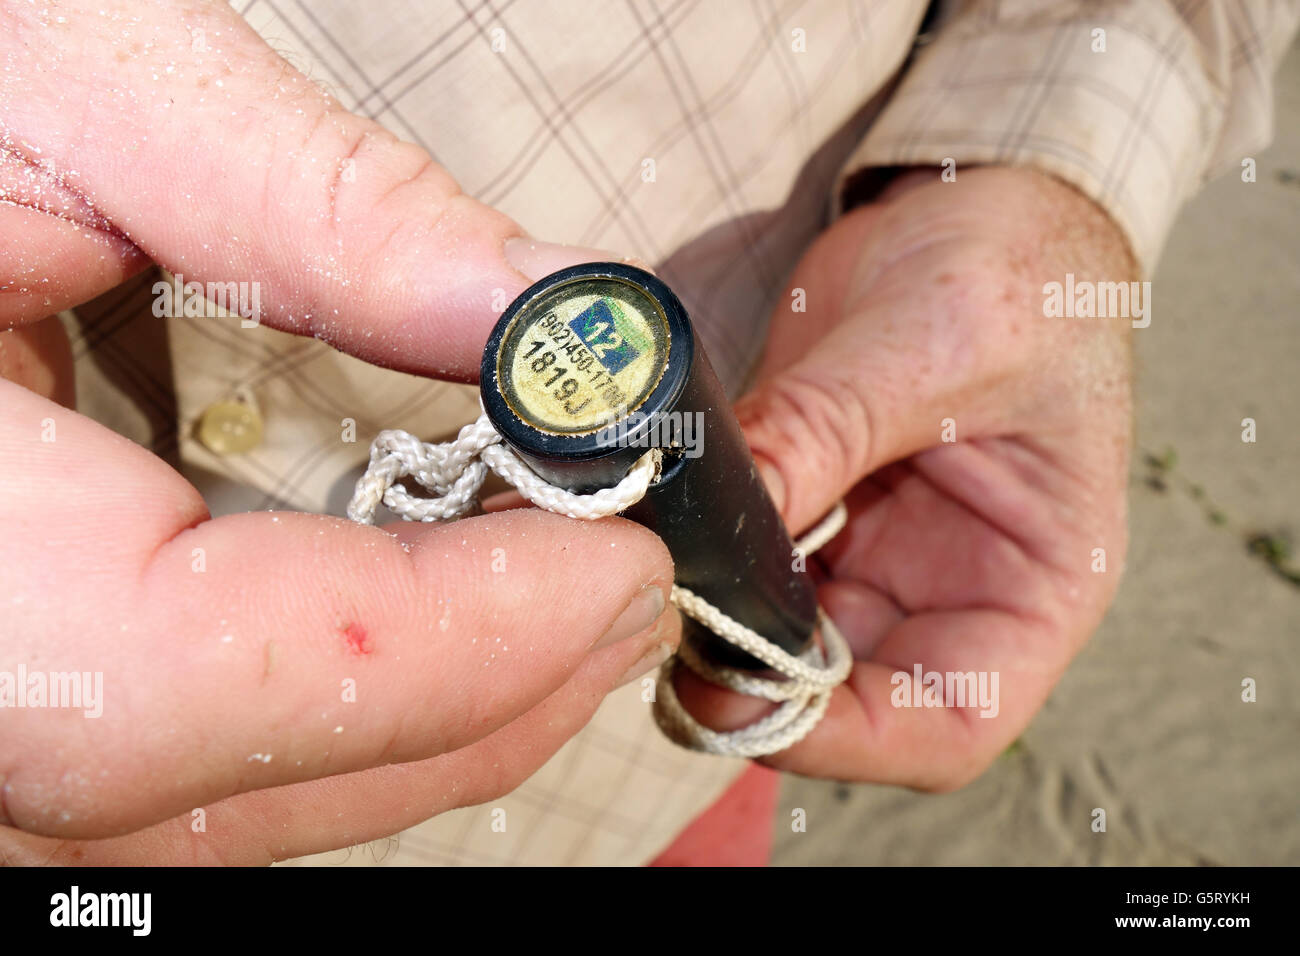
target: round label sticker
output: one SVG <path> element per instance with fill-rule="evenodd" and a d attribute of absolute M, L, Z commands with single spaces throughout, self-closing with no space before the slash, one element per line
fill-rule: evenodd
<path fill-rule="evenodd" d="M 497 359 L 497 377 L 505 402 L 518 417 L 538 430 L 558 434 L 584 434 L 597 431 L 640 407 L 658 384 L 667 366 L 670 341 L 667 319 L 660 304 L 640 287 L 619 278 L 578 278 L 547 290 L 521 308 L 503 337 Z"/>

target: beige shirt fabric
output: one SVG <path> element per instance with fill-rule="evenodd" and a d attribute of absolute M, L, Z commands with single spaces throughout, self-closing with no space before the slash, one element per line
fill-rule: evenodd
<path fill-rule="evenodd" d="M 1035 165 L 1074 184 L 1112 213 L 1148 272 L 1180 205 L 1207 176 L 1238 166 L 1270 136 L 1270 74 L 1300 14 L 1296 2 L 994 2 L 943 5 L 917 43 L 927 5 L 921 0 L 753 0 L 544 0 L 368 1 L 236 0 L 235 6 L 274 48 L 346 105 L 427 149 L 471 194 L 501 209 L 538 237 L 633 255 L 653 264 L 690 310 L 724 386 L 737 395 L 762 349 L 766 317 L 799 253 L 829 219 L 844 175 L 866 166 L 1008 163 Z M 271 507 L 342 514 L 374 433 L 396 427 L 441 441 L 479 414 L 475 390 L 370 367 L 322 344 L 226 319 L 153 317 L 154 272 L 64 316 L 75 343 L 79 408 L 177 464 L 218 514 Z M 338 864 L 609 864 L 646 862 L 725 789 L 744 764 L 677 750 L 655 730 L 639 684 L 611 694 L 590 724 L 519 790 L 490 804 L 446 813 L 375 849 L 318 855 L 298 862 Z M 217 456 L 193 438 L 203 409 L 236 393 L 252 395 L 266 424 L 263 442 L 247 454 Z"/>

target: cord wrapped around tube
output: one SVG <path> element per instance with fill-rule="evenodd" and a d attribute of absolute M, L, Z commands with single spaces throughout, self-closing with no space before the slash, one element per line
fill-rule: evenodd
<path fill-rule="evenodd" d="M 671 599 L 682 613 L 739 650 L 762 660 L 777 676 L 768 677 L 710 662 L 687 642 L 662 668 L 654 708 L 655 721 L 667 736 L 684 747 L 725 756 L 756 757 L 778 752 L 803 739 L 824 715 L 833 688 L 845 680 L 852 667 L 851 651 L 828 615 L 818 612 L 823 646 L 813 644 L 795 657 L 725 614 L 687 588 L 674 585 Z M 535 474 L 504 445 L 485 415 L 462 428 L 455 440 L 440 444 L 428 444 L 404 431 L 384 431 L 372 442 L 369 467 L 357 483 L 348 511 L 350 520 L 372 525 L 381 504 L 406 521 L 455 521 L 474 512 L 489 467 L 538 506 L 573 518 L 592 520 L 618 513 L 641 499 L 655 479 L 659 449 L 645 453 L 617 485 L 581 496 L 556 487 Z M 740 693 L 761 697 L 782 705 L 770 715 L 740 731 L 718 732 L 699 724 L 683 707 L 672 686 L 673 671 L 682 664 L 708 681 Z M 840 504 L 795 546 L 808 555 L 830 539 L 845 523 L 844 505 Z M 431 497 L 417 497 L 398 483 L 408 477 L 431 493 Z"/>

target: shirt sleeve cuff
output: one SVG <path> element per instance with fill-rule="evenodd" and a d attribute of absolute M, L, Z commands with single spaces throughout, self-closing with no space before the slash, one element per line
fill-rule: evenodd
<path fill-rule="evenodd" d="M 1205 164 L 1222 124 L 1226 94 L 1211 83 L 1199 61 L 1198 46 L 1179 17 L 1154 3 L 1142 5 L 1142 22 L 1097 17 L 1062 20 L 1029 17 L 1022 21 L 990 22 L 987 17 L 961 17 L 945 25 L 934 42 L 920 49 L 893 97 L 841 171 L 836 197 L 868 168 L 951 165 L 958 177 L 964 167 L 989 164 L 1033 166 L 1072 184 L 1104 208 L 1124 232 L 1144 274 L 1149 274 L 1179 208 L 1200 184 Z M 1097 50 L 1098 30 L 1104 30 L 1104 52 Z"/>

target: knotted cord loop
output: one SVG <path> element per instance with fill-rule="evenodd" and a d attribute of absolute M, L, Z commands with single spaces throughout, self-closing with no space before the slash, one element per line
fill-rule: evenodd
<path fill-rule="evenodd" d="M 490 468 L 534 504 L 546 510 L 574 518 L 589 520 L 616 514 L 640 500 L 658 472 L 662 451 L 654 448 L 641 457 L 617 485 L 583 496 L 554 486 L 533 472 L 501 439 L 485 413 L 477 421 L 463 427 L 455 440 L 439 444 L 426 443 L 402 430 L 383 430 L 371 445 L 369 467 L 357 484 L 346 514 L 352 521 L 372 525 L 380 502 L 406 521 L 453 521 L 468 514 L 477 506 L 478 494 Z M 418 497 L 396 482 L 408 476 L 435 495 L 431 498 Z"/>

